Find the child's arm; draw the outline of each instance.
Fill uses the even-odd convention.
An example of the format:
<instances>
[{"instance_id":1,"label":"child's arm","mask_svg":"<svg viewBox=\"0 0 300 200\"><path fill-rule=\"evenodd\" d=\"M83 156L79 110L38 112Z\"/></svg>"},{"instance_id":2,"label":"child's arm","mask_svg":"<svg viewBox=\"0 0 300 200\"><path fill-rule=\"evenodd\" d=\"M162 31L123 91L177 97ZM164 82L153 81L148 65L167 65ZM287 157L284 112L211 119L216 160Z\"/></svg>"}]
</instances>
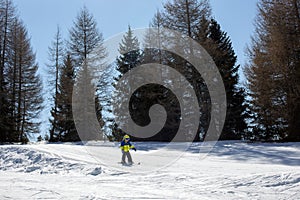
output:
<instances>
[{"instance_id":1,"label":"child's arm","mask_svg":"<svg viewBox=\"0 0 300 200\"><path fill-rule=\"evenodd\" d=\"M124 142L122 141L119 147L121 150L124 150Z\"/></svg>"},{"instance_id":2,"label":"child's arm","mask_svg":"<svg viewBox=\"0 0 300 200\"><path fill-rule=\"evenodd\" d=\"M135 152L136 150L135 146L130 143L129 143L131 150L132 148Z\"/></svg>"}]
</instances>

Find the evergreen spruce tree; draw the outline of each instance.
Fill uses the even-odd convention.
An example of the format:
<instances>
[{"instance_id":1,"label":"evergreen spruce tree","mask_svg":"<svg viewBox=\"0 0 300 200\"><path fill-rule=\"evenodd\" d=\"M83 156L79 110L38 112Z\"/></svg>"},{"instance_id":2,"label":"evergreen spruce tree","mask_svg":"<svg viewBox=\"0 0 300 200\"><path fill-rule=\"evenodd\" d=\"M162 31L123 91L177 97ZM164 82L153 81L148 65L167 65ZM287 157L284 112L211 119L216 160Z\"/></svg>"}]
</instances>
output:
<instances>
[{"instance_id":1,"label":"evergreen spruce tree","mask_svg":"<svg viewBox=\"0 0 300 200\"><path fill-rule=\"evenodd\" d=\"M154 104L158 104L164 107L167 112L167 117L166 122L164 126L158 133L153 136L149 138L142 139L140 140L159 141L168 142L172 140L177 132L179 127L181 110L178 99L171 90L161 85L157 84L148 84L139 89L138 92L139 95L133 95L133 99L138 100L139 104L137 104L137 110L140 110L139 115L136 116L136 121L141 121L140 124L145 125L152 123L148 115L149 110ZM146 35L143 42L144 49L143 56L143 63L155 63L167 65L181 71L177 65L185 65L179 57L170 52L162 50L163 45L167 43L164 39L164 33L163 28L165 28L165 21L164 14L158 10L150 24L151 29ZM159 70L152 70L152 74L148 76L157 76L166 84L178 84L179 80L173 80L168 78L168 71L157 69ZM170 37L170 35L166 35L166 38ZM180 82L181 86L184 85ZM152 46L155 44L155 47Z\"/></svg>"},{"instance_id":2,"label":"evergreen spruce tree","mask_svg":"<svg viewBox=\"0 0 300 200\"><path fill-rule=\"evenodd\" d=\"M94 99L97 98L96 93L95 78L100 75L98 70L97 72L97 66L103 64L102 61L106 55L105 49L103 45L103 39L102 34L98 31L96 22L92 14L91 15L85 6L79 13L73 26L70 31L70 39L68 45L68 50L74 59L75 75L77 82L75 86L76 90L74 92L76 105L75 108L76 113L81 113L81 116L75 115L74 117L78 130L81 134L82 139L86 140L95 139L104 139L101 130L98 130L97 122L102 126L101 104L93 106L100 101ZM96 122L91 119L95 118L94 113L97 119L101 121Z\"/></svg>"},{"instance_id":3,"label":"evergreen spruce tree","mask_svg":"<svg viewBox=\"0 0 300 200\"><path fill-rule=\"evenodd\" d=\"M205 18L210 15L210 8L207 1L197 1L176 0L172 1L169 1L164 4L164 9L162 12L158 12L154 17L151 25L159 30L162 27L181 32L183 34L187 35L192 38L195 38L197 28L202 18ZM151 50L154 60L158 60L158 62L172 67L183 75L193 87L197 96L201 111L201 117L203 118L206 116L202 113L209 113L205 111L209 108L208 107L203 98L206 90L207 94L207 88L201 76L192 65L179 56L168 52L157 50ZM164 106L168 112L168 118L165 127L168 130L164 130L165 134L161 138L166 141L170 141L174 137L174 133L176 133L181 121L181 111L180 106L172 92L167 90L163 89ZM208 128L209 116L204 120L199 121L199 128L198 132L204 132ZM176 48L192 52L193 48L188 44L180 42ZM188 85L184 85L182 81L178 80L167 80L173 82L170 84L180 84L181 87L188 87ZM190 121L185 126L188 131L189 127L194 127L192 120L187 120ZM188 133L185 136L188 141L192 139ZM200 135L197 134L195 140L200 140ZM145 55L149 57L148 54L149 50L146 50ZM187 114L185 118L189 117ZM200 112L195 110L194 112Z\"/></svg>"},{"instance_id":4,"label":"evergreen spruce tree","mask_svg":"<svg viewBox=\"0 0 300 200\"><path fill-rule=\"evenodd\" d=\"M214 61L217 66L222 77L226 92L227 110L226 120L224 126L222 133L219 140L235 140L240 139L246 130L247 126L245 120L246 120L245 105L245 94L243 91L243 89L238 86L238 70L240 66L236 64L237 59L231 43L230 39L225 32L221 30L220 26L215 20L211 20L209 28L209 34L206 42L209 44L205 45L207 50L212 57Z\"/></svg>"},{"instance_id":5,"label":"evergreen spruce tree","mask_svg":"<svg viewBox=\"0 0 300 200\"><path fill-rule=\"evenodd\" d=\"M101 74L100 78L98 80L96 88L96 98L95 100L96 112L98 120L102 129L103 134L111 141L113 140L111 127L113 120L112 114L111 95L114 87L112 83L114 82L114 77L116 72L115 68L116 67L112 64L105 68L105 69ZM102 115L102 113L106 113L106 115Z\"/></svg>"},{"instance_id":6,"label":"evergreen spruce tree","mask_svg":"<svg viewBox=\"0 0 300 200\"><path fill-rule=\"evenodd\" d=\"M178 31L192 38L195 38L196 31L203 18L207 19L211 17L211 9L208 0L200 0L202 1L194 0L173 0L165 3L164 6L164 10L163 14L164 18L164 27L174 30Z\"/></svg>"},{"instance_id":7,"label":"evergreen spruce tree","mask_svg":"<svg viewBox=\"0 0 300 200\"><path fill-rule=\"evenodd\" d=\"M130 26L129 26L127 31L124 36L119 46L119 52L121 55L117 60L117 69L120 73L118 79L133 68L137 66L141 63L141 57L140 44L137 38L134 36Z\"/></svg>"},{"instance_id":8,"label":"evergreen spruce tree","mask_svg":"<svg viewBox=\"0 0 300 200\"><path fill-rule=\"evenodd\" d=\"M72 108L72 95L73 91L75 74L73 64L70 55L68 55L64 62L60 75L58 88L57 101L57 114L55 120L56 124L53 128L53 136L52 141L78 141L79 139L76 129L73 117Z\"/></svg>"},{"instance_id":9,"label":"evergreen spruce tree","mask_svg":"<svg viewBox=\"0 0 300 200\"><path fill-rule=\"evenodd\" d=\"M121 54L117 59L117 68L116 68L119 73L119 76L114 79L117 81L119 81L121 77L135 67L141 64L142 60L142 54L140 48L140 44L138 40L134 35L132 30L130 26L129 26L127 31L123 37L122 41L119 45L119 53ZM116 105L115 107L114 114L118 116L120 119L122 123L127 124L127 119L123 115L124 111L123 109L125 108L116 109ZM122 137L118 134L126 134L122 132L124 131L119 130L117 125L115 124L112 126L114 127L112 135L113 134L115 138L116 139ZM124 95L123 90L122 88L118 88L117 95L118 101L124 101L125 96ZM125 82L121 84L126 88L131 86L129 83ZM130 92L130 87L129 89L129 90L125 89Z\"/></svg>"},{"instance_id":10,"label":"evergreen spruce tree","mask_svg":"<svg viewBox=\"0 0 300 200\"><path fill-rule=\"evenodd\" d=\"M73 100L73 108L74 118L76 125L77 130L80 134L80 139L84 141L93 140L101 140L105 139L100 128L103 126L102 113L101 115L102 107L99 102L99 98L96 94L96 86L93 82L93 71L84 63L83 68L78 71L77 76L77 81L74 89Z\"/></svg>"},{"instance_id":11,"label":"evergreen spruce tree","mask_svg":"<svg viewBox=\"0 0 300 200\"><path fill-rule=\"evenodd\" d=\"M63 63L64 50L62 38L60 28L58 27L53 41L50 47L49 48L49 59L51 63L52 64L48 64L49 69L49 73L52 77L50 79L50 85L47 87L52 87L51 91L54 91L53 96L53 106L51 110L51 117L50 121L51 125L50 133L50 137L49 141L51 142L55 140L54 138L56 133L54 132L56 128L57 124L58 114L57 110L58 102L58 94L59 78L61 70Z\"/></svg>"},{"instance_id":12,"label":"evergreen spruce tree","mask_svg":"<svg viewBox=\"0 0 300 200\"><path fill-rule=\"evenodd\" d=\"M210 54L215 61L218 68L223 79L227 94L228 106L228 111L224 130L221 137L223 139L240 139L243 131L246 127L245 118L243 115L245 107L243 101L244 97L243 91L238 88L238 75L237 73L239 66L236 66L236 57L231 46L230 40L226 33L220 30L220 27L215 20L212 20L211 13L211 9L208 1L186 0L173 0L164 4L164 9L162 13L163 19L163 27L178 31L198 41ZM182 74L183 74L193 87L197 96L200 107L201 118L199 124L199 130L197 130L201 134L196 136L195 140L203 139L205 133L209 125L211 104L208 90L201 75L199 74L191 64L174 55L169 55L165 61L170 66L172 66ZM188 51L193 52L192 47L186 46L181 48L192 48ZM236 125L236 123L240 123L240 125Z\"/></svg>"},{"instance_id":13,"label":"evergreen spruce tree","mask_svg":"<svg viewBox=\"0 0 300 200\"><path fill-rule=\"evenodd\" d=\"M102 33L100 33L97 27L97 24L93 16L86 7L83 7L76 18L73 27L69 30L70 38L68 44L68 50L70 54L74 60L75 70L75 74L80 68L84 67L84 63L88 64L89 67L93 66L92 62L101 61L106 55L105 49L103 45L103 38Z\"/></svg>"}]
</instances>

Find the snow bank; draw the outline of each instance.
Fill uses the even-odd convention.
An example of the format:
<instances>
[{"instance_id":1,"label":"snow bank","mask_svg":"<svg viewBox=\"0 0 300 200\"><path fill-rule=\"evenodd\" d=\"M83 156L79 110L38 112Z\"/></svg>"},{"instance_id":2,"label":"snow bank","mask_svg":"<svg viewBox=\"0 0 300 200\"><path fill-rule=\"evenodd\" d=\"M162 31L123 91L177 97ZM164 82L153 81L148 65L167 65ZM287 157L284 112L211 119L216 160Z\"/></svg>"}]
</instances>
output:
<instances>
[{"instance_id":1,"label":"snow bank","mask_svg":"<svg viewBox=\"0 0 300 200\"><path fill-rule=\"evenodd\" d=\"M42 152L34 149L30 149L30 146L9 146L7 147L0 147L0 171L11 171L28 173L51 174L56 174L77 173L81 173L94 175L98 175L102 173L101 167L92 168L83 163L79 163L76 161L68 160L54 154Z\"/></svg>"}]
</instances>

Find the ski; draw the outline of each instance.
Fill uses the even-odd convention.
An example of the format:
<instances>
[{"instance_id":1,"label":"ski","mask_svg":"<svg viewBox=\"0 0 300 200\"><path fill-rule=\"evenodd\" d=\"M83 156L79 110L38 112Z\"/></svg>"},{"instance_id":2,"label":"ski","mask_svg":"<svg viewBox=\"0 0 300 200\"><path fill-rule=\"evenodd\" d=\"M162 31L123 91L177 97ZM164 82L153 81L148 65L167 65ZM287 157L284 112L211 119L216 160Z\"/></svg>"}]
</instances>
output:
<instances>
[{"instance_id":1,"label":"ski","mask_svg":"<svg viewBox=\"0 0 300 200\"><path fill-rule=\"evenodd\" d=\"M133 164L127 163L118 162L118 164L120 164L124 166L131 166L140 165L141 163L140 162L136 163L131 163Z\"/></svg>"}]
</instances>

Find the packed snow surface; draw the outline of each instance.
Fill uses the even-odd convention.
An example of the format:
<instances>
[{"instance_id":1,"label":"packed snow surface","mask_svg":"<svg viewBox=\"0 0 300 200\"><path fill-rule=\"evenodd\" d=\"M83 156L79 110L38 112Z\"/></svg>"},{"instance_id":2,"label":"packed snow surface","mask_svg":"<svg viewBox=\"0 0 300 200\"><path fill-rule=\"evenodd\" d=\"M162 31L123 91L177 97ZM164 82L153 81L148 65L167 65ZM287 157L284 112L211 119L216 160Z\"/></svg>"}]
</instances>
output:
<instances>
[{"instance_id":1,"label":"packed snow surface","mask_svg":"<svg viewBox=\"0 0 300 200\"><path fill-rule=\"evenodd\" d=\"M0 199L115 199L129 200L136 199L234 199L262 199L266 200L281 199L300 199L300 143L282 143L276 144L232 142L218 142L209 154L198 153L201 143L193 143L185 152L175 147L166 149L164 143L133 143L137 147L137 152L131 152L135 164L131 166L124 166L120 165L121 153L117 143L99 142L94 141L84 145L67 143L61 144L51 144L41 143L26 145L6 145L0 146Z\"/></svg>"}]
</instances>

